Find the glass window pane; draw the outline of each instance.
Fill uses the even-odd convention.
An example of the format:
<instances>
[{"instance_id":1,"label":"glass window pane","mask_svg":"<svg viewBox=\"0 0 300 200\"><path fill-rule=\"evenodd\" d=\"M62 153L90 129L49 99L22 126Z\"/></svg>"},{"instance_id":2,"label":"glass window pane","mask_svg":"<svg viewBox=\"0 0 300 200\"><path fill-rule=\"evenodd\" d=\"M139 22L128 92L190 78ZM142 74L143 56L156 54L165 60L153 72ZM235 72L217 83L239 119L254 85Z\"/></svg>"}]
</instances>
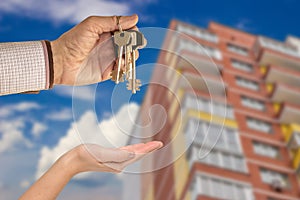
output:
<instances>
[{"instance_id":1,"label":"glass window pane","mask_svg":"<svg viewBox=\"0 0 300 200\"><path fill-rule=\"evenodd\" d=\"M253 70L253 68L251 64L240 61L233 59L232 61L231 59L231 64L234 68L247 72L252 72Z\"/></svg>"},{"instance_id":2,"label":"glass window pane","mask_svg":"<svg viewBox=\"0 0 300 200\"><path fill-rule=\"evenodd\" d=\"M227 47L228 50L235 53L246 56L248 55L248 53L247 49L246 49L242 47L237 46L232 44L228 44Z\"/></svg>"},{"instance_id":3,"label":"glass window pane","mask_svg":"<svg viewBox=\"0 0 300 200\"><path fill-rule=\"evenodd\" d=\"M238 77L236 79L236 83L238 86L253 90L257 91L259 90L259 86L258 83L253 81Z\"/></svg>"},{"instance_id":4,"label":"glass window pane","mask_svg":"<svg viewBox=\"0 0 300 200\"><path fill-rule=\"evenodd\" d=\"M224 168L231 169L233 169L231 156L228 154L224 153L222 156L222 159L223 163L222 163Z\"/></svg>"},{"instance_id":5,"label":"glass window pane","mask_svg":"<svg viewBox=\"0 0 300 200\"><path fill-rule=\"evenodd\" d=\"M245 193L244 189L245 190L242 186L237 185L234 187L235 193L235 199L239 200L242 199L247 199Z\"/></svg>"}]
</instances>

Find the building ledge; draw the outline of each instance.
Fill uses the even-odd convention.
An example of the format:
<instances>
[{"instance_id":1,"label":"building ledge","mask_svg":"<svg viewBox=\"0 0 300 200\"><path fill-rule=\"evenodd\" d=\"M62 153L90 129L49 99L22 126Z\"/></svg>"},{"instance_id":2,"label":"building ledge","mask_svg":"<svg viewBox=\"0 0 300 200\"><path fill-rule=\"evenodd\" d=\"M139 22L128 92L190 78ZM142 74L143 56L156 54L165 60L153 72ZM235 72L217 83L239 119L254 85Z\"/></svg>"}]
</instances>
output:
<instances>
[{"instance_id":1,"label":"building ledge","mask_svg":"<svg viewBox=\"0 0 300 200\"><path fill-rule=\"evenodd\" d=\"M272 86L271 99L272 101L280 103L282 102L286 102L297 105L300 105L300 89L285 84L279 83L277 83Z\"/></svg>"},{"instance_id":2,"label":"building ledge","mask_svg":"<svg viewBox=\"0 0 300 200\"><path fill-rule=\"evenodd\" d=\"M269 49L262 47L258 55L258 61L260 65L266 66L271 64L272 65L277 65L281 66L300 72L300 57L294 57Z\"/></svg>"},{"instance_id":3,"label":"building ledge","mask_svg":"<svg viewBox=\"0 0 300 200\"><path fill-rule=\"evenodd\" d=\"M294 86L300 88L300 81L299 76L300 78L300 72L294 70L281 67L274 65L269 65L266 70L265 75L265 81L271 83L279 82L282 83Z\"/></svg>"},{"instance_id":4,"label":"building ledge","mask_svg":"<svg viewBox=\"0 0 300 200\"><path fill-rule=\"evenodd\" d=\"M183 69L181 72L182 76L180 82L180 86L186 89L192 88L194 89L203 91L208 93L208 94L220 96L225 96L226 94L226 86L227 86L223 81L221 77L217 77L208 75L201 75L197 74L194 70L190 69Z\"/></svg>"},{"instance_id":5,"label":"building ledge","mask_svg":"<svg viewBox=\"0 0 300 200\"><path fill-rule=\"evenodd\" d=\"M183 50L182 52L181 50L180 56L175 66L180 69L185 68L193 68L200 73L218 76L220 77L221 75L220 71L221 71L223 67L219 64L215 63L215 61L204 55L200 55L189 51Z\"/></svg>"},{"instance_id":6,"label":"building ledge","mask_svg":"<svg viewBox=\"0 0 300 200\"><path fill-rule=\"evenodd\" d=\"M284 123L288 124L295 123L300 123L300 105L295 105L288 103L282 103L280 107L280 109L278 115L278 119L280 123Z\"/></svg>"}]
</instances>

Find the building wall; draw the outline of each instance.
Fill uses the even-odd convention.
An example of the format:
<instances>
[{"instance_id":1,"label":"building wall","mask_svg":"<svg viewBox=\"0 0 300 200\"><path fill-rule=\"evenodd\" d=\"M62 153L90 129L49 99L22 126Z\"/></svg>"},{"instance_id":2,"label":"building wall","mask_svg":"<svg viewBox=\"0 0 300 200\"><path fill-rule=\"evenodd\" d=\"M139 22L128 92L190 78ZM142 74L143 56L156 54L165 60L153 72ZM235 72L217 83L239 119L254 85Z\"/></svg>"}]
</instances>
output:
<instances>
[{"instance_id":1,"label":"building wall","mask_svg":"<svg viewBox=\"0 0 300 200\"><path fill-rule=\"evenodd\" d=\"M141 117L146 120L150 106L158 104L165 108L168 117L163 127L152 139L161 140L172 147L162 151L158 157L153 158L153 163L154 168L161 165L162 160L175 160L171 164L144 176L141 184L148 186L142 189L141 199L169 200L186 199L232 199L241 199L244 194L246 199L270 200L275 199L300 199L299 182L300 145L295 138L300 131L297 118L300 112L297 103L297 93L290 92L291 98L286 100L297 109L289 109L288 105L277 99L284 98L284 90L275 90L281 79L272 69L273 65L278 64L287 78L282 79L285 85L293 85L292 91L296 91L295 84L300 86L300 75L298 84L297 79L289 78L290 74L296 75L300 74L300 56L291 51L298 51L290 44L293 40L288 40L289 44L263 38L212 22L207 30L175 20L172 20L169 29L182 32L181 36L174 37L171 33L167 34L164 45L165 49L170 49L173 53L162 51L157 62L167 66L172 70L162 69L158 67L154 70L153 80L165 82L166 87L158 85L150 85L141 109ZM193 120L201 124L205 122L213 126L221 125L231 133L226 133L222 130L220 138L224 139L226 148L216 145L208 155L207 160L201 159L193 154L193 148L201 148L208 144L196 139L186 152L186 145L189 140L188 124ZM183 105L190 94L200 101L214 103L210 112L205 106L201 108L194 105ZM152 130L163 120L163 116L156 115L152 122ZM233 109L233 116L223 114L221 105L228 106L227 110ZM183 84L185 77L191 85L192 89ZM237 151L230 149L231 141L237 146ZM234 133L238 135L236 140L228 137ZM209 139L214 134L208 129L207 134ZM245 171L234 168L245 165ZM206 130L198 130L196 137ZM203 47L210 57L202 52ZM275 175L279 177L275 180L284 180L274 182ZM206 188L205 183L209 184L211 188ZM289 119L288 115L296 116ZM232 190L233 194L225 193ZM215 191L218 185L220 189Z\"/></svg>"}]
</instances>

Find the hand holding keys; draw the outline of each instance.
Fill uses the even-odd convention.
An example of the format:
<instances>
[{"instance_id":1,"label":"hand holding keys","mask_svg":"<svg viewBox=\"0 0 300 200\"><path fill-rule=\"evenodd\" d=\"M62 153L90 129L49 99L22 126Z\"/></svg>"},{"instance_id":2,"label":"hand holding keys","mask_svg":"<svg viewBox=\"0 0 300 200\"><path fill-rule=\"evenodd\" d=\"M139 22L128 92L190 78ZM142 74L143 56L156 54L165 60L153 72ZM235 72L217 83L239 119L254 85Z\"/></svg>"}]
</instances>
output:
<instances>
[{"instance_id":1,"label":"hand holding keys","mask_svg":"<svg viewBox=\"0 0 300 200\"><path fill-rule=\"evenodd\" d=\"M117 56L117 69L114 69L111 73L112 82L113 80L117 84L124 81L124 74L127 81L128 81L127 85L127 89L132 91L133 95L134 94L141 89L138 88L142 85L141 84L140 80L136 79L136 63L135 65L136 57L136 50L138 49L145 48L146 42L144 35L140 32L136 30L127 30L125 31L121 30L114 33L113 39ZM125 62L123 65L123 52L125 55ZM125 64L125 71L123 71L123 67Z\"/></svg>"}]
</instances>

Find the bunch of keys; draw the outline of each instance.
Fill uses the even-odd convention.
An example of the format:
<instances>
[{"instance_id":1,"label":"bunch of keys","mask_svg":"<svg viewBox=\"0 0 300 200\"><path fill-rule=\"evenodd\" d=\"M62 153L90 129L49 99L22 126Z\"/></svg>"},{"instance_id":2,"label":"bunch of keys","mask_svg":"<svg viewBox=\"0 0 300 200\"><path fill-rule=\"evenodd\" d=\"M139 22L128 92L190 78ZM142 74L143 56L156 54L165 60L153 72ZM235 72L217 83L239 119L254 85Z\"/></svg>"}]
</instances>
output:
<instances>
[{"instance_id":1,"label":"bunch of keys","mask_svg":"<svg viewBox=\"0 0 300 200\"><path fill-rule=\"evenodd\" d=\"M140 90L141 82L140 80L136 79L136 50L145 47L146 41L144 35L140 32L136 30L127 30L125 31L121 30L114 33L113 39L117 57L117 69L114 69L111 73L111 79L117 84L124 81L124 74L127 81L128 81L127 85L127 89L132 91L133 94ZM125 56L125 62L123 66L123 53ZM125 64L125 71L123 71L123 67Z\"/></svg>"}]
</instances>

